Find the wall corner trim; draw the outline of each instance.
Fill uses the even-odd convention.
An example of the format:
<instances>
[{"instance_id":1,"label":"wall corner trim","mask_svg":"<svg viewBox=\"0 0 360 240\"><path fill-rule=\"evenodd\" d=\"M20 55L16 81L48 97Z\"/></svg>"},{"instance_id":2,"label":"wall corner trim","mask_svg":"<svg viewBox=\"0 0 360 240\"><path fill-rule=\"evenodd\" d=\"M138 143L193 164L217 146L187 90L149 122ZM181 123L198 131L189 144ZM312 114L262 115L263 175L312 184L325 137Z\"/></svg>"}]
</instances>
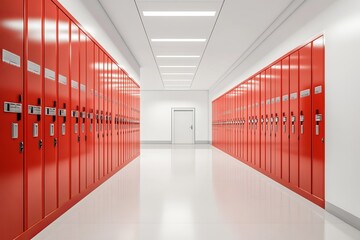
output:
<instances>
[{"instance_id":1,"label":"wall corner trim","mask_svg":"<svg viewBox=\"0 0 360 240\"><path fill-rule=\"evenodd\" d=\"M325 207L326 211L327 211L347 223L359 230L360 230L360 218L338 207L328 202L326 202Z\"/></svg>"}]
</instances>

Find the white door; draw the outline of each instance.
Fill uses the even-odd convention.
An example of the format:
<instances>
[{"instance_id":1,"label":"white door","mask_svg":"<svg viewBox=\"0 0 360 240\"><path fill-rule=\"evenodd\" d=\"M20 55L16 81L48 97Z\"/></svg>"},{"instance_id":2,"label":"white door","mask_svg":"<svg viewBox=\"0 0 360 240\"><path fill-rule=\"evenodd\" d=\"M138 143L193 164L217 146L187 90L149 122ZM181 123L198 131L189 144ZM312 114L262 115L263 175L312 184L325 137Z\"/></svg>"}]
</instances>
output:
<instances>
[{"instance_id":1,"label":"white door","mask_svg":"<svg viewBox=\"0 0 360 240\"><path fill-rule=\"evenodd\" d=\"M177 110L175 109L173 113L173 143L178 144L194 144L194 110Z\"/></svg>"}]
</instances>

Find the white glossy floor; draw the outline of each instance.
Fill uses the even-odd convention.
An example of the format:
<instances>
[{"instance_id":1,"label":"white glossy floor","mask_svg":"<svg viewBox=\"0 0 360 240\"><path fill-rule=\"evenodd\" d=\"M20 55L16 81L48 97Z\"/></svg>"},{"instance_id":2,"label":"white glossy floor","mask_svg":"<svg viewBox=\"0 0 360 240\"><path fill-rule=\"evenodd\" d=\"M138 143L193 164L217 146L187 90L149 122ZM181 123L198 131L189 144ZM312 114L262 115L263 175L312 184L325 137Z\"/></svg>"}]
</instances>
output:
<instances>
[{"instance_id":1,"label":"white glossy floor","mask_svg":"<svg viewBox=\"0 0 360 240\"><path fill-rule=\"evenodd\" d=\"M327 212L222 152L208 145L182 146L160 145L143 145L141 158L134 161L78 204L33 239L89 240L93 239L116 240L131 240L135 239L148 240L229 240L284 239L289 240L332 239L337 240L360 239L360 232Z\"/></svg>"}]
</instances>

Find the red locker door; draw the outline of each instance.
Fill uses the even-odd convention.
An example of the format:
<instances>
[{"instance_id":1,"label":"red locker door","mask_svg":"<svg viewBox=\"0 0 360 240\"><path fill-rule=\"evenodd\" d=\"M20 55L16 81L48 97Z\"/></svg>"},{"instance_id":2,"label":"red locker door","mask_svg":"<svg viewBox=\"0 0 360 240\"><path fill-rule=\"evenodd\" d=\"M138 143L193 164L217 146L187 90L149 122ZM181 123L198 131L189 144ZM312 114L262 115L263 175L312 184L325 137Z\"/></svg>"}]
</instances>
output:
<instances>
[{"instance_id":1,"label":"red locker door","mask_svg":"<svg viewBox=\"0 0 360 240\"><path fill-rule=\"evenodd\" d=\"M95 44L94 55L95 67L94 72L95 70L94 77L94 84L95 88L94 93L94 108L95 116L94 114L95 120L94 118L95 124L95 131L94 142L95 146L94 151L94 180L96 183L99 179L100 173L100 165L99 167L100 161L99 162L100 153L99 149L100 145L99 143L100 137L100 116L99 95L99 83L100 79L99 72L99 48Z\"/></svg>"},{"instance_id":2,"label":"red locker door","mask_svg":"<svg viewBox=\"0 0 360 240\"><path fill-rule=\"evenodd\" d=\"M312 194L321 199L324 199L324 176L325 154L325 146L324 142L325 134L325 96L324 61L324 40L322 36L313 42L312 47L312 89L313 93L312 114L313 121L312 128Z\"/></svg>"},{"instance_id":3,"label":"red locker door","mask_svg":"<svg viewBox=\"0 0 360 240\"><path fill-rule=\"evenodd\" d=\"M239 84L236 88L236 97L235 101L236 113L236 138L235 142L236 146L236 158L240 160L241 159L240 156L240 117L241 119L240 109L241 105L240 104L240 88Z\"/></svg>"},{"instance_id":4,"label":"red locker door","mask_svg":"<svg viewBox=\"0 0 360 240\"><path fill-rule=\"evenodd\" d=\"M275 104L276 84L276 67L277 66L273 65L270 68L270 82L271 88L270 92L271 96L270 115L270 143L271 147L270 148L271 174L274 175L276 174L276 155L275 146L276 148L275 139L275 110L276 112Z\"/></svg>"},{"instance_id":5,"label":"red locker door","mask_svg":"<svg viewBox=\"0 0 360 240\"><path fill-rule=\"evenodd\" d=\"M80 52L80 65L79 69L80 73L79 77L80 81L80 117L79 121L80 149L80 192L83 192L86 188L86 168L87 170L86 161L87 154L86 143L86 133L87 135L86 123L87 102L86 93L87 86L86 85L87 73L86 68L87 68L86 61L87 57L86 48L87 37L86 37L85 33L80 30L80 42L79 46Z\"/></svg>"},{"instance_id":6,"label":"red locker door","mask_svg":"<svg viewBox=\"0 0 360 240\"><path fill-rule=\"evenodd\" d=\"M13 1L7 0L1 0L0 5L0 42L1 59L0 64L0 101L1 111L0 123L2 127L0 141L0 150L3 155L0 160L0 191L1 201L0 210L1 214L0 221L0 235L5 239L13 239L23 231L23 155L19 149L23 139L23 123L22 104L21 97L23 93L23 68L22 64L23 56L23 1L17 0ZM19 26L17 29L11 26Z\"/></svg>"},{"instance_id":7,"label":"red locker door","mask_svg":"<svg viewBox=\"0 0 360 240\"><path fill-rule=\"evenodd\" d=\"M312 164L311 163L311 148L312 142L311 136L312 132L312 128L311 97L311 43L304 47L299 50L299 89L300 91L299 108L300 138L299 139L299 187L307 192L311 193Z\"/></svg>"},{"instance_id":8,"label":"red locker door","mask_svg":"<svg viewBox=\"0 0 360 240\"><path fill-rule=\"evenodd\" d=\"M42 21L41 17L42 11L42 0L35 0L33 7L27 7L27 38L25 46L27 55L27 59L25 65L28 70L25 75L24 87L25 89L25 105L24 110L26 114L25 138L25 185L25 229L28 229L42 219L43 215L43 173L43 150L42 144L43 139L42 132L43 125L41 112L42 104L42 74L41 70L42 60L42 28L30 28L34 25L42 26Z\"/></svg>"},{"instance_id":9,"label":"red locker door","mask_svg":"<svg viewBox=\"0 0 360 240\"><path fill-rule=\"evenodd\" d=\"M261 167L264 171L266 168L266 125L265 121L266 117L266 106L267 108L266 101L266 74L264 70L261 74L260 87L260 130L261 134L260 139L260 151Z\"/></svg>"},{"instance_id":10,"label":"red locker door","mask_svg":"<svg viewBox=\"0 0 360 240\"><path fill-rule=\"evenodd\" d=\"M248 131L247 136L247 162L249 163L253 163L252 155L253 141L253 117L252 94L253 88L252 90L253 84L252 85L253 80L252 78L245 82L247 83L244 84L247 84L247 111L248 109L247 118L248 125L247 127Z\"/></svg>"},{"instance_id":11,"label":"red locker door","mask_svg":"<svg viewBox=\"0 0 360 240\"><path fill-rule=\"evenodd\" d=\"M274 153L275 161L274 159L275 165L275 175L279 178L281 178L282 169L282 165L281 152L282 151L281 144L281 139L282 135L281 128L281 92L282 88L281 81L281 62L277 62L274 69L275 70L274 89L275 89L274 94L275 101L274 106L274 140L275 148L274 146L275 155Z\"/></svg>"},{"instance_id":12,"label":"red locker door","mask_svg":"<svg viewBox=\"0 0 360 240\"><path fill-rule=\"evenodd\" d=\"M111 83L112 79L111 78L111 68L112 63L109 57L107 55L107 80L106 84L107 90L107 96L106 100L107 108L107 117L106 128L107 132L106 137L106 146L107 156L105 159L107 162L107 173L110 173L112 169L112 163L111 140L111 110L112 112L111 105L111 92L112 94Z\"/></svg>"},{"instance_id":13,"label":"red locker door","mask_svg":"<svg viewBox=\"0 0 360 240\"><path fill-rule=\"evenodd\" d=\"M99 127L99 136L100 134L99 143L99 170L100 176L99 174L100 180L104 175L105 177L105 168L104 153L105 155L104 148L104 144L105 126L104 128L105 120L104 98L104 84L106 79L105 74L105 67L104 60L105 62L104 54L102 50L99 50L99 70L100 68L99 75L99 106L99 118L100 122Z\"/></svg>"},{"instance_id":14,"label":"red locker door","mask_svg":"<svg viewBox=\"0 0 360 240\"><path fill-rule=\"evenodd\" d=\"M124 99L123 94L124 74L124 73L121 68L120 71L120 75L119 88L120 86L119 92L120 96L119 97L119 112L119 118L120 138L120 149L119 147L120 155L120 165L122 166L124 162L123 153L124 152L123 147L123 111L124 107L123 103Z\"/></svg>"},{"instance_id":15,"label":"red locker door","mask_svg":"<svg viewBox=\"0 0 360 240\"><path fill-rule=\"evenodd\" d=\"M279 130L282 131L282 152L281 150L282 156L282 178L285 182L289 182L290 172L289 142L290 136L290 121L289 106L290 108L289 99L289 57L287 57L282 60L282 107L281 124L281 130L279 124Z\"/></svg>"},{"instance_id":16,"label":"red locker door","mask_svg":"<svg viewBox=\"0 0 360 240\"><path fill-rule=\"evenodd\" d=\"M108 106L107 102L108 96L108 71L107 56L104 52L104 71L103 69L104 75L103 89L104 99L104 125L103 144L103 157L104 171L104 175L105 177L108 173L108 153L107 148L108 140L107 142L108 130Z\"/></svg>"},{"instance_id":17,"label":"red locker door","mask_svg":"<svg viewBox=\"0 0 360 240\"><path fill-rule=\"evenodd\" d=\"M243 161L247 162L248 160L248 130L249 126L248 115L248 93L249 95L248 89L246 81L243 85L244 87L243 102L244 110L244 114L243 119L244 119L243 138Z\"/></svg>"},{"instance_id":18,"label":"red locker door","mask_svg":"<svg viewBox=\"0 0 360 240\"><path fill-rule=\"evenodd\" d=\"M298 66L299 68L299 56L298 51L290 55L290 67L289 84L290 100L289 104L290 106L289 115L289 126L290 124L289 132L290 136L289 141L290 151L289 149L290 157L290 183L295 186L299 186L299 157L298 153L299 143L298 139L299 137L299 124L298 111L299 107L298 96L298 89L299 79L298 75L299 71Z\"/></svg>"},{"instance_id":19,"label":"red locker door","mask_svg":"<svg viewBox=\"0 0 360 240\"><path fill-rule=\"evenodd\" d=\"M58 167L58 196L59 206L61 206L67 202L70 198L70 156L71 152L70 147L70 126L67 114L70 110L70 94L69 81L70 47L70 22L67 16L62 11L58 10L58 60L58 127L59 131L58 136L59 136Z\"/></svg>"},{"instance_id":20,"label":"red locker door","mask_svg":"<svg viewBox=\"0 0 360 240\"><path fill-rule=\"evenodd\" d=\"M79 30L77 26L73 23L71 23L71 45L70 43L71 51L70 71L71 81L71 114L70 118L71 128L70 134L71 150L70 166L71 176L71 198L79 194L80 190L79 189L80 185L79 180L79 161L80 157L79 153L80 149L79 122L80 99L79 98Z\"/></svg>"},{"instance_id":21,"label":"red locker door","mask_svg":"<svg viewBox=\"0 0 360 240\"><path fill-rule=\"evenodd\" d=\"M45 69L44 80L45 107L44 140L45 163L44 178L45 208L45 216L49 214L57 208L58 204L57 181L57 149L58 145L57 126L56 122L57 118L57 79L56 75L57 59L57 53L56 38L57 34L56 30L57 8L51 1L45 1L45 30L44 28L45 36L45 54L44 65Z\"/></svg>"},{"instance_id":22,"label":"red locker door","mask_svg":"<svg viewBox=\"0 0 360 240\"><path fill-rule=\"evenodd\" d=\"M254 87L254 95L253 102L255 103L254 116L254 150L253 154L254 164L259 168L261 167L260 156L260 125L259 121L260 117L260 84L261 78L259 73L255 78Z\"/></svg>"},{"instance_id":23,"label":"red locker door","mask_svg":"<svg viewBox=\"0 0 360 240\"><path fill-rule=\"evenodd\" d=\"M88 108L87 114L87 118L86 127L87 131L86 138L86 166L87 172L86 177L87 175L86 185L87 187L91 186L94 182L94 174L95 174L94 170L95 166L94 157L94 146L95 148L94 141L94 87L95 89L94 82L94 44L90 38L87 38L87 71L86 84L87 88L86 88L87 110Z\"/></svg>"},{"instance_id":24,"label":"red locker door","mask_svg":"<svg viewBox=\"0 0 360 240\"><path fill-rule=\"evenodd\" d=\"M270 173L272 168L271 159L271 80L272 82L271 71L269 67L267 70L266 68L266 91L265 95L266 99L266 108L265 121L266 141L265 145L266 147L265 151L266 165L266 171Z\"/></svg>"}]
</instances>

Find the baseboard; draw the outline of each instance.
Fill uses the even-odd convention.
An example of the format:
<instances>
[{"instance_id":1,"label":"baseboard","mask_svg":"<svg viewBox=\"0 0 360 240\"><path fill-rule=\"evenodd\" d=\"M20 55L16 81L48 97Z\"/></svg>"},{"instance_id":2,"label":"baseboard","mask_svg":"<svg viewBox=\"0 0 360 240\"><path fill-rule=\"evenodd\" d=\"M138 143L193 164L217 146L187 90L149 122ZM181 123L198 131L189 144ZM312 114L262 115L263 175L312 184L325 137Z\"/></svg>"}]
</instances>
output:
<instances>
[{"instance_id":1,"label":"baseboard","mask_svg":"<svg viewBox=\"0 0 360 240\"><path fill-rule=\"evenodd\" d=\"M194 142L196 143L194 144L210 144L210 141L206 140L199 140Z\"/></svg>"},{"instance_id":2,"label":"baseboard","mask_svg":"<svg viewBox=\"0 0 360 240\"><path fill-rule=\"evenodd\" d=\"M330 213L334 215L342 220L347 223L360 230L360 218L359 218L348 212L328 202L326 202L325 207L326 210Z\"/></svg>"},{"instance_id":3,"label":"baseboard","mask_svg":"<svg viewBox=\"0 0 360 240\"><path fill-rule=\"evenodd\" d=\"M145 141L141 141L141 144L172 144L172 142L170 141L162 141L152 140L149 140Z\"/></svg>"}]
</instances>

